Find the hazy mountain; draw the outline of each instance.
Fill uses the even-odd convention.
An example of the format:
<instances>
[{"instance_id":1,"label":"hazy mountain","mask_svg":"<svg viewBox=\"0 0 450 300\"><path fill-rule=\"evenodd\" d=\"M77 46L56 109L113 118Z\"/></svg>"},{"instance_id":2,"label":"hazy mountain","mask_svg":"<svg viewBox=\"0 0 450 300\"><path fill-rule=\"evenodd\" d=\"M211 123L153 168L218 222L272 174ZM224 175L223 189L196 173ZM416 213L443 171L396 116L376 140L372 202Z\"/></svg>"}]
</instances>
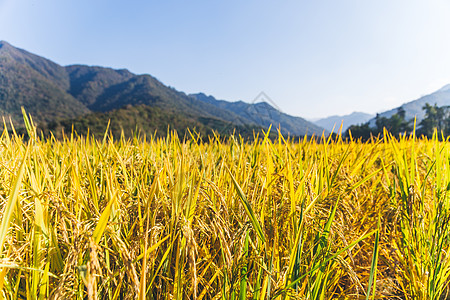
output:
<instances>
[{"instance_id":1,"label":"hazy mountain","mask_svg":"<svg viewBox=\"0 0 450 300\"><path fill-rule=\"evenodd\" d=\"M345 132L346 129L352 125L356 125L365 123L375 116L373 115L361 112L354 112L348 115L339 116L337 115L324 118L320 119L314 121L315 124L324 128L328 131L331 132L334 126L334 132L337 132L342 123L343 125L342 132Z\"/></svg>"},{"instance_id":2,"label":"hazy mountain","mask_svg":"<svg viewBox=\"0 0 450 300\"><path fill-rule=\"evenodd\" d=\"M425 114L424 110L422 109L425 104L428 103L431 105L437 104L437 106L446 106L450 105L450 84L440 89L435 92L410 102L408 102L400 106L405 110L405 119L408 120L417 117L417 124L424 118ZM389 118L398 111L398 107L378 114L379 116ZM372 118L369 123L371 127L375 127L375 118Z\"/></svg>"},{"instance_id":3,"label":"hazy mountain","mask_svg":"<svg viewBox=\"0 0 450 300\"><path fill-rule=\"evenodd\" d=\"M208 96L202 93L189 95L207 104L211 104L219 108L228 110L232 112L236 115L245 120L246 124L255 124L267 128L271 125L275 129L280 126L283 134L299 135L298 136L307 134L311 135L315 133L316 135L321 134L324 130L323 128L305 120L305 119L288 115L277 110L266 102L262 102L251 104L242 101L230 102L223 100L217 100L212 96Z\"/></svg>"}]
</instances>

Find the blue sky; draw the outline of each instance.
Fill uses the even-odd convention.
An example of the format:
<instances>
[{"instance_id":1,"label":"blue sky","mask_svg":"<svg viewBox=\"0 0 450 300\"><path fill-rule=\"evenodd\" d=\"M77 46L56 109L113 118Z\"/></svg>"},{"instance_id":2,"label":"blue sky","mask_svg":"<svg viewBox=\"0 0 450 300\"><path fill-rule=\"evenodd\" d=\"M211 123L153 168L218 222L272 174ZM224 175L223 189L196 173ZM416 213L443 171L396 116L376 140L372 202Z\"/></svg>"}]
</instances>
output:
<instances>
[{"instance_id":1,"label":"blue sky","mask_svg":"<svg viewBox=\"0 0 450 300\"><path fill-rule=\"evenodd\" d=\"M263 90L285 113L310 118L361 111L372 113L392 108L438 89L450 81L450 1L428 0L379 0L375 1L357 0L276 1L194 0L139 1L93 0L0 0L0 39L64 65L75 64L101 65L116 68L126 68L133 72L151 74L166 84L187 93L203 92L228 101L242 100L250 102Z\"/></svg>"}]
</instances>

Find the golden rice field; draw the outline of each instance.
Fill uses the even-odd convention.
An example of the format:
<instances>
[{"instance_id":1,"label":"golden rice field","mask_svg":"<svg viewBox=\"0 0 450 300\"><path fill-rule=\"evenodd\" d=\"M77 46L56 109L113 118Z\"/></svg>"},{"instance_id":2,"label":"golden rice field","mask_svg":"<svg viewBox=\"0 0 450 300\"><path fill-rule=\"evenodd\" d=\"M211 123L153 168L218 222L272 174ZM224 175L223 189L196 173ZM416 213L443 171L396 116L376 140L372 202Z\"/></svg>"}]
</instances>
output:
<instances>
[{"instance_id":1,"label":"golden rice field","mask_svg":"<svg viewBox=\"0 0 450 300\"><path fill-rule=\"evenodd\" d=\"M254 142L246 142L236 136L227 140L216 137L204 143L194 135L184 141L174 133L163 139L121 139L66 136L64 140L38 138L29 121L25 118L29 136L26 140L4 131L0 139L0 289L2 297L8 299L381 299L447 299L449 293L450 257L450 142L409 137L393 138L386 132L383 139L366 142L326 138L291 141L281 137L273 142L262 134Z\"/></svg>"}]
</instances>

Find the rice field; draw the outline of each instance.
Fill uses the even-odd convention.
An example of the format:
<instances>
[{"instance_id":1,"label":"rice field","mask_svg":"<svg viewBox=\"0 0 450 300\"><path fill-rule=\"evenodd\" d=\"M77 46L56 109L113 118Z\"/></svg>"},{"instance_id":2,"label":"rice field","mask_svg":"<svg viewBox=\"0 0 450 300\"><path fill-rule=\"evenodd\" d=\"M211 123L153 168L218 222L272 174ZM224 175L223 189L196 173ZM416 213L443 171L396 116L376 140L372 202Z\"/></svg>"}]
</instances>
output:
<instances>
[{"instance_id":1,"label":"rice field","mask_svg":"<svg viewBox=\"0 0 450 300\"><path fill-rule=\"evenodd\" d=\"M24 138L4 131L0 138L0 295L6 299L382 299L445 299L449 297L450 253L450 191L449 142L438 138L420 140L414 136L391 137L386 131L382 139L365 142L326 137L298 140L287 139L280 135L272 141L263 133L250 143L237 136L225 140L216 135L204 143L196 134L184 140L172 133L166 138L139 138L114 140L108 134L97 139L69 134L62 140L38 137L31 121L25 117L28 136Z\"/></svg>"}]
</instances>

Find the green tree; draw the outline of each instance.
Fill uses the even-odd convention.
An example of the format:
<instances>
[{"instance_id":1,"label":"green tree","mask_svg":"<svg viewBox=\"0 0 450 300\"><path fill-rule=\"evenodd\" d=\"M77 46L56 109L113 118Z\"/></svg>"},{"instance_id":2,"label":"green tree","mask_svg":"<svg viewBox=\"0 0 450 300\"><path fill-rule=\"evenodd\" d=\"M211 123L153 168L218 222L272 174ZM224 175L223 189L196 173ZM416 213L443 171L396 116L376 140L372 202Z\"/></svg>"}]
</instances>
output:
<instances>
[{"instance_id":1,"label":"green tree","mask_svg":"<svg viewBox=\"0 0 450 300\"><path fill-rule=\"evenodd\" d=\"M370 127L369 122L359 125L353 125L348 128L346 132L346 136L349 137L349 131L354 138L362 138L362 140L367 140L374 136L379 135L383 133L383 129L386 128L392 135L397 136L400 134L407 134L413 130L412 120L405 120L406 114L404 109L400 107L395 114L388 118L386 117L382 117L378 114L376 115L375 122L376 127Z\"/></svg>"},{"instance_id":2,"label":"green tree","mask_svg":"<svg viewBox=\"0 0 450 300\"><path fill-rule=\"evenodd\" d=\"M412 131L413 127L412 124L412 120L406 120L405 117L406 114L404 109L401 106L394 115L389 118L381 117L377 114L376 119L376 128L378 133L382 133L385 127L392 135L396 136L400 134L406 134Z\"/></svg>"},{"instance_id":3,"label":"green tree","mask_svg":"<svg viewBox=\"0 0 450 300\"><path fill-rule=\"evenodd\" d=\"M370 139L374 132L373 133L373 128L369 127L369 122L368 122L358 125L352 125L348 128L346 132L346 136L349 137L351 132L352 137L356 138L360 138L364 141L366 141Z\"/></svg>"},{"instance_id":4,"label":"green tree","mask_svg":"<svg viewBox=\"0 0 450 300\"><path fill-rule=\"evenodd\" d=\"M425 111L425 116L423 120L419 123L420 127L418 133L426 136L431 137L434 131L442 132L446 136L450 136L450 111L449 106L438 107L437 104L431 105L427 103L423 108Z\"/></svg>"}]
</instances>

